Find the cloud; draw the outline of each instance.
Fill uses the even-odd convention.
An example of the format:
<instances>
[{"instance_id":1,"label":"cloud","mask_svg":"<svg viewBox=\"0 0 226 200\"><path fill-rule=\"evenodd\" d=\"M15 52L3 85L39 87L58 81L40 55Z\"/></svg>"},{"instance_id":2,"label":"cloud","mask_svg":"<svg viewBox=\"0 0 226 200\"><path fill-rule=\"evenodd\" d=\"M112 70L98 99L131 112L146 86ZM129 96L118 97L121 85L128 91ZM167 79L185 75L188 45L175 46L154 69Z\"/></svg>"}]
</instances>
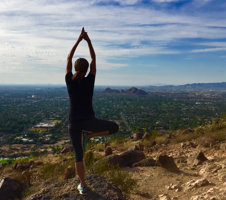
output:
<instances>
[{"instance_id":1,"label":"cloud","mask_svg":"<svg viewBox=\"0 0 226 200\"><path fill-rule=\"evenodd\" d=\"M156 8L151 4L143 4L143 0L127 0L123 1L117 0L112 1L108 0L79 0L75 1L57 0L46 1L44 0L35 0L31 1L23 0L1 0L0 5L0 72L13 71L21 72L23 69L33 72L38 69L47 70L44 66L48 66L50 70L64 70L67 56L84 25L92 40L100 69L109 70L130 67L130 59L142 56L155 55L177 54L184 53L183 48L174 47L183 39L183 44L192 46L191 53L196 53L214 51L224 51L225 46L218 46L214 41L220 38L224 39L226 34L226 26L225 24L226 16L223 12L209 9L211 13L200 10L199 1L193 1L184 5L180 8L173 8L172 10L167 7ZM82 42L76 51L75 56L83 56L89 59L89 51L86 43ZM212 47L196 41L185 41L188 39L196 39L198 38L205 40L210 39L214 42L209 44ZM152 0L157 3L185 2L178 0ZM121 63L118 58L124 58L128 63ZM207 6L213 1L206 1L201 4ZM198 50L197 45L201 46Z\"/></svg>"},{"instance_id":2,"label":"cloud","mask_svg":"<svg viewBox=\"0 0 226 200\"><path fill-rule=\"evenodd\" d=\"M153 2L162 3L168 3L175 2L184 1L182 0L152 0Z\"/></svg>"},{"instance_id":3,"label":"cloud","mask_svg":"<svg viewBox=\"0 0 226 200\"><path fill-rule=\"evenodd\" d=\"M198 49L197 49L190 51L194 53L209 52L222 51L226 51L226 47L223 47L219 48L212 48Z\"/></svg>"}]
</instances>

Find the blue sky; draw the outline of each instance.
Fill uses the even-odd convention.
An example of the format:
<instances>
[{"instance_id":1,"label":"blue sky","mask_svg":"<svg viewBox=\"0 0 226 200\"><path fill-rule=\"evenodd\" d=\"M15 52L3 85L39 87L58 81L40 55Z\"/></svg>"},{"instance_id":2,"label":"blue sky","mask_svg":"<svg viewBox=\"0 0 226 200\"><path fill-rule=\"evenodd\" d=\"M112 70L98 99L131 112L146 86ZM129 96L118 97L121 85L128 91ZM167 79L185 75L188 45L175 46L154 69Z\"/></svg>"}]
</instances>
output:
<instances>
[{"instance_id":1,"label":"blue sky","mask_svg":"<svg viewBox=\"0 0 226 200\"><path fill-rule=\"evenodd\" d=\"M92 41L97 56L97 68L96 85L124 85L137 86L142 85L175 84L215 82L222 82L226 80L226 1L219 0L112 0L15 0L0 0L0 84L64 84L66 57L80 33L82 26L84 26ZM90 60L89 52L86 42L82 41L75 53L74 60L79 57L84 57Z\"/></svg>"}]
</instances>

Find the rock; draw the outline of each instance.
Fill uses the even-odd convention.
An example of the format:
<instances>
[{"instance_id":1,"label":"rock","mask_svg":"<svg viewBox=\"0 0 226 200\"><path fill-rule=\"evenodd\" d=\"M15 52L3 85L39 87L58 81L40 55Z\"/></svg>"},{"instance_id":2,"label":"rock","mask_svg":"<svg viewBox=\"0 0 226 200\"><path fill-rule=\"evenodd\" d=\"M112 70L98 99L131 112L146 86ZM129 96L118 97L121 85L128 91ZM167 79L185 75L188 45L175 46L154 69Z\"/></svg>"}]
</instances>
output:
<instances>
[{"instance_id":1,"label":"rock","mask_svg":"<svg viewBox=\"0 0 226 200\"><path fill-rule=\"evenodd\" d=\"M120 157L123 161L123 166L132 166L132 164L138 162L143 159L145 158L145 156L143 152L138 150L134 150L136 151L127 151L121 154L120 153Z\"/></svg>"},{"instance_id":2,"label":"rock","mask_svg":"<svg viewBox=\"0 0 226 200\"><path fill-rule=\"evenodd\" d=\"M175 190L177 192L181 191L182 189L180 185L179 184L175 184L171 183L170 185L166 187L168 190Z\"/></svg>"},{"instance_id":3,"label":"rock","mask_svg":"<svg viewBox=\"0 0 226 200\"><path fill-rule=\"evenodd\" d=\"M179 170L175 163L173 158L166 155L160 155L157 159L157 164L162 167L170 171L175 172L179 172Z\"/></svg>"},{"instance_id":4,"label":"rock","mask_svg":"<svg viewBox=\"0 0 226 200\"><path fill-rule=\"evenodd\" d=\"M142 139L143 135L143 133L141 132L136 132L138 133L134 133L132 137L134 140L138 140Z\"/></svg>"},{"instance_id":5,"label":"rock","mask_svg":"<svg viewBox=\"0 0 226 200\"><path fill-rule=\"evenodd\" d=\"M216 200L223 199L221 200L225 199L226 193L226 187L225 187L226 185L221 185L223 186L216 186L209 189L205 192L201 193L203 194L196 195L191 197L191 200L198 200L202 199L211 200Z\"/></svg>"},{"instance_id":6,"label":"rock","mask_svg":"<svg viewBox=\"0 0 226 200\"><path fill-rule=\"evenodd\" d=\"M220 145L220 149L223 151L226 151L226 143L221 143Z\"/></svg>"},{"instance_id":7,"label":"rock","mask_svg":"<svg viewBox=\"0 0 226 200\"><path fill-rule=\"evenodd\" d=\"M118 155L113 154L105 157L106 161L110 163L111 164L122 166L124 166L124 164L122 158Z\"/></svg>"},{"instance_id":8,"label":"rock","mask_svg":"<svg viewBox=\"0 0 226 200\"><path fill-rule=\"evenodd\" d=\"M205 156L203 152L199 152L194 161L193 166L201 165L204 161L208 160Z\"/></svg>"},{"instance_id":9,"label":"rock","mask_svg":"<svg viewBox=\"0 0 226 200\"><path fill-rule=\"evenodd\" d=\"M166 194L160 194L162 195L158 195L159 199L160 200L170 200L170 197Z\"/></svg>"},{"instance_id":10,"label":"rock","mask_svg":"<svg viewBox=\"0 0 226 200\"><path fill-rule=\"evenodd\" d=\"M181 143L181 147L184 148L193 147L191 148L195 148L198 146L196 144L190 141L185 142Z\"/></svg>"},{"instance_id":11,"label":"rock","mask_svg":"<svg viewBox=\"0 0 226 200\"><path fill-rule=\"evenodd\" d=\"M29 161L31 162L22 163L24 162L16 163L15 164L13 168L15 168L13 169L24 171L22 170L27 170L34 165L34 161Z\"/></svg>"},{"instance_id":12,"label":"rock","mask_svg":"<svg viewBox=\"0 0 226 200\"><path fill-rule=\"evenodd\" d=\"M198 188L204 186L210 185L210 183L207 179L203 178L201 179L188 181L188 182L184 184L184 190L186 191L190 190L194 188Z\"/></svg>"},{"instance_id":13,"label":"rock","mask_svg":"<svg viewBox=\"0 0 226 200\"><path fill-rule=\"evenodd\" d=\"M72 167L70 164L66 170L65 170L64 174L64 178L65 180L71 178L73 178L75 175L75 167Z\"/></svg>"},{"instance_id":14,"label":"rock","mask_svg":"<svg viewBox=\"0 0 226 200\"><path fill-rule=\"evenodd\" d=\"M64 146L60 153L64 154L69 152L73 152L73 147L71 145L68 145Z\"/></svg>"},{"instance_id":15,"label":"rock","mask_svg":"<svg viewBox=\"0 0 226 200\"><path fill-rule=\"evenodd\" d=\"M105 149L105 156L111 155L112 153L112 148L109 146L108 145Z\"/></svg>"},{"instance_id":16,"label":"rock","mask_svg":"<svg viewBox=\"0 0 226 200\"><path fill-rule=\"evenodd\" d=\"M156 161L152 158L146 158L148 159L144 159L140 161L135 163L132 165L133 167L144 166L156 166Z\"/></svg>"},{"instance_id":17,"label":"rock","mask_svg":"<svg viewBox=\"0 0 226 200\"><path fill-rule=\"evenodd\" d=\"M214 163L212 163L208 164L210 163L207 164L200 169L199 174L206 177L209 176L213 175L215 173L223 167Z\"/></svg>"},{"instance_id":18,"label":"rock","mask_svg":"<svg viewBox=\"0 0 226 200\"><path fill-rule=\"evenodd\" d=\"M224 168L218 171L218 179L223 182L226 182L226 168Z\"/></svg>"},{"instance_id":19,"label":"rock","mask_svg":"<svg viewBox=\"0 0 226 200\"><path fill-rule=\"evenodd\" d=\"M105 142L104 144L106 149L109 145L110 147L110 142Z\"/></svg>"},{"instance_id":20,"label":"rock","mask_svg":"<svg viewBox=\"0 0 226 200\"><path fill-rule=\"evenodd\" d=\"M139 144L139 149L140 151L144 151L144 145L140 143Z\"/></svg>"},{"instance_id":21,"label":"rock","mask_svg":"<svg viewBox=\"0 0 226 200\"><path fill-rule=\"evenodd\" d=\"M117 163L120 167L124 167L128 166L131 167L133 163L139 162L141 160L145 158L145 156L143 152L141 151L137 151L139 150L134 151L130 150L131 151L127 151L119 155L110 155L105 157L106 161L112 164L116 164L117 166Z\"/></svg>"},{"instance_id":22,"label":"rock","mask_svg":"<svg viewBox=\"0 0 226 200\"><path fill-rule=\"evenodd\" d=\"M140 150L138 146L136 145L129 147L129 149L127 150L131 151Z\"/></svg>"},{"instance_id":23,"label":"rock","mask_svg":"<svg viewBox=\"0 0 226 200\"><path fill-rule=\"evenodd\" d=\"M86 175L86 181L91 190L86 194L88 195L80 195L77 190L76 188L77 186L80 182L78 177L76 177L59 182L55 183L46 181L46 183L42 183L38 188L38 192L32 195L25 200L50 200L54 199L67 200L84 200L88 199L103 200L125 200L120 189L115 185L107 181L104 177L97 175Z\"/></svg>"},{"instance_id":24,"label":"rock","mask_svg":"<svg viewBox=\"0 0 226 200\"><path fill-rule=\"evenodd\" d=\"M20 196L24 188L24 187L21 182L18 181L7 177L0 179L0 198L3 200L11 200L15 198L20 198Z\"/></svg>"}]
</instances>

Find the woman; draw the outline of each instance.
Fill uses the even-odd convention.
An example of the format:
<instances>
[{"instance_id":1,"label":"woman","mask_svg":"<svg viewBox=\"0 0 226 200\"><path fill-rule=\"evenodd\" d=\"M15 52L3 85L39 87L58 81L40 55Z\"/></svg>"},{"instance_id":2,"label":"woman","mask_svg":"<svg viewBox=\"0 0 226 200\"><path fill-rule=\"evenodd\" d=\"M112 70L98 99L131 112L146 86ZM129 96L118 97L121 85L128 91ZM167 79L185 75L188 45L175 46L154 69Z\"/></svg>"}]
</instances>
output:
<instances>
[{"instance_id":1,"label":"woman","mask_svg":"<svg viewBox=\"0 0 226 200\"><path fill-rule=\"evenodd\" d=\"M117 132L119 127L116 123L108 121L95 118L95 114L93 110L92 103L92 98L93 94L96 71L96 58L94 50L90 39L88 35L85 31L83 26L80 36L77 41L74 45L69 54L67 58L66 74L65 79L67 86L68 93L70 98L69 128L69 132L75 153L75 168L79 177L81 183L79 184L77 188L80 194L86 194L88 190L87 185L85 181L85 172L83 160L83 154L85 150L86 142L89 138L97 136L103 136L115 133ZM91 57L90 67L90 71L87 77L85 77L89 64L87 60L83 58L80 58L75 61L74 66L76 72L73 76L72 71L72 58L76 49L79 44L83 39L88 43L88 45Z\"/></svg>"}]
</instances>

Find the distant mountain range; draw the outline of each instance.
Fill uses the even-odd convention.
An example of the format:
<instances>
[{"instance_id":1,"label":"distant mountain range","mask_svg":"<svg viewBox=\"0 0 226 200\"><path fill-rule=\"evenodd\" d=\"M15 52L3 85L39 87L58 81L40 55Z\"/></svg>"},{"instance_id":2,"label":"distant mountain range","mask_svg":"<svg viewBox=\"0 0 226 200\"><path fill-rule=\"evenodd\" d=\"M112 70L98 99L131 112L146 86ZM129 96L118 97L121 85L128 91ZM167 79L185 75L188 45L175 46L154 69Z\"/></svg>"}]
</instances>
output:
<instances>
[{"instance_id":1,"label":"distant mountain range","mask_svg":"<svg viewBox=\"0 0 226 200\"><path fill-rule=\"evenodd\" d=\"M173 85L155 86L148 86L140 87L143 89L149 91L165 91L170 92L183 91L187 92L192 91L208 90L209 92L210 90L217 91L226 91L226 82L223 82L219 83L197 83L181 85L176 85L178 86Z\"/></svg>"},{"instance_id":2,"label":"distant mountain range","mask_svg":"<svg viewBox=\"0 0 226 200\"><path fill-rule=\"evenodd\" d=\"M148 93L143 90L139 89L135 87L131 87L130 89L124 90L120 90L108 88L104 89L102 93L115 94L123 94L138 95L147 95Z\"/></svg>"},{"instance_id":3,"label":"distant mountain range","mask_svg":"<svg viewBox=\"0 0 226 200\"><path fill-rule=\"evenodd\" d=\"M114 87L114 89L108 87L102 90L102 93L113 94L122 94L141 95L147 95L149 91L150 92L187 92L206 91L226 91L226 82L222 82L220 83L199 83L180 85L173 85L153 86L144 86L139 89L135 87L132 87L128 89L122 88L124 89L120 89L120 87Z\"/></svg>"}]
</instances>

